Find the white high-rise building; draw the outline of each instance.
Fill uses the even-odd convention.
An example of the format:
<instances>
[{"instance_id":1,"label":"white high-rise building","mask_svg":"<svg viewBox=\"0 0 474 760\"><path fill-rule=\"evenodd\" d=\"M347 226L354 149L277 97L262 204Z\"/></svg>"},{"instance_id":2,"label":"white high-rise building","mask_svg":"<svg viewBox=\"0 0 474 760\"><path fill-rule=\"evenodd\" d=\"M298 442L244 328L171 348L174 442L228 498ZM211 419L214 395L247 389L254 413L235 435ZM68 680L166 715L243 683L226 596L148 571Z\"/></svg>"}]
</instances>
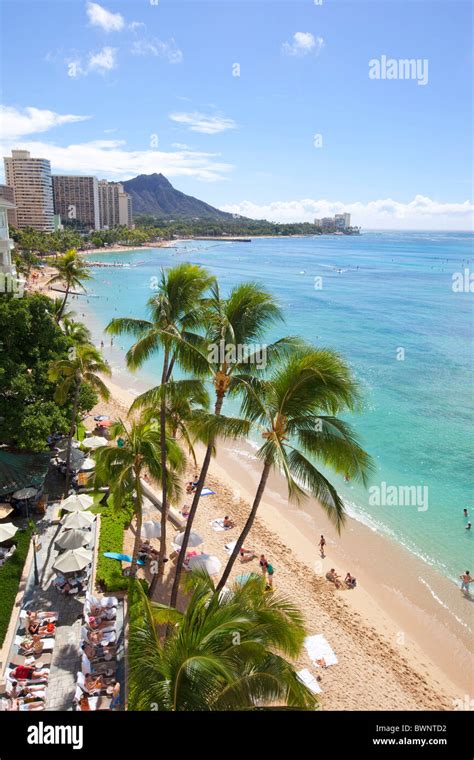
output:
<instances>
[{"instance_id":1,"label":"white high-rise building","mask_svg":"<svg viewBox=\"0 0 474 760\"><path fill-rule=\"evenodd\" d=\"M42 158L32 158L27 150L12 150L12 156L4 158L6 183L9 187L13 188L15 194L16 214L19 228L31 227L39 231L54 232L54 211L50 161Z\"/></svg>"},{"instance_id":2,"label":"white high-rise building","mask_svg":"<svg viewBox=\"0 0 474 760\"><path fill-rule=\"evenodd\" d=\"M100 220L101 228L110 229L119 225L124 225L130 227L132 224L132 216L131 197L125 192L122 183L108 182L106 179L99 181L99 198Z\"/></svg>"},{"instance_id":3,"label":"white high-rise building","mask_svg":"<svg viewBox=\"0 0 474 760\"><path fill-rule=\"evenodd\" d=\"M350 220L351 216L347 213L340 214L336 214L334 218L334 224L337 229L346 229L350 227Z\"/></svg>"},{"instance_id":4,"label":"white high-rise building","mask_svg":"<svg viewBox=\"0 0 474 760\"><path fill-rule=\"evenodd\" d=\"M15 277L16 271L12 261L11 252L15 246L9 235L8 218L8 212L14 208L14 205L9 201L0 198L0 277L4 280L6 276L10 276ZM1 288L0 292L3 292Z\"/></svg>"}]
</instances>

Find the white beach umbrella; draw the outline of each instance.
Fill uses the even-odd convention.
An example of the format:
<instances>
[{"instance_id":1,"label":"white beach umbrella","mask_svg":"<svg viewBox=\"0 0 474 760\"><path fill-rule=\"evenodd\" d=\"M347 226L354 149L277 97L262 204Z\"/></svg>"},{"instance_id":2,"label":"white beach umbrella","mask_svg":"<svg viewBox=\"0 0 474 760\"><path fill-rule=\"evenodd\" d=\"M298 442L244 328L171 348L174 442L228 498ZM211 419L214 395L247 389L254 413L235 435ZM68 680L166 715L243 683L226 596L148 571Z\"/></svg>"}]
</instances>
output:
<instances>
[{"instance_id":1,"label":"white beach umbrella","mask_svg":"<svg viewBox=\"0 0 474 760\"><path fill-rule=\"evenodd\" d=\"M11 523L0 524L0 543L8 540L14 536L17 532L18 528Z\"/></svg>"},{"instance_id":2,"label":"white beach umbrella","mask_svg":"<svg viewBox=\"0 0 474 760\"><path fill-rule=\"evenodd\" d=\"M94 469L95 467L95 462L92 458L88 457L83 461L83 462L80 468L81 471L89 471Z\"/></svg>"},{"instance_id":3,"label":"white beach umbrella","mask_svg":"<svg viewBox=\"0 0 474 760\"><path fill-rule=\"evenodd\" d=\"M39 490L33 487L27 487L19 490L13 493L13 498L22 500L23 499L29 499L36 495Z\"/></svg>"},{"instance_id":4,"label":"white beach umbrella","mask_svg":"<svg viewBox=\"0 0 474 760\"><path fill-rule=\"evenodd\" d=\"M85 494L72 494L61 502L61 508L71 512L74 511L82 511L87 509L92 506L94 502L93 498Z\"/></svg>"},{"instance_id":5,"label":"white beach umbrella","mask_svg":"<svg viewBox=\"0 0 474 760\"><path fill-rule=\"evenodd\" d=\"M78 529L64 530L56 541L58 546L64 549L76 549L85 545L89 542L91 535L90 533L87 534Z\"/></svg>"},{"instance_id":6,"label":"white beach umbrella","mask_svg":"<svg viewBox=\"0 0 474 760\"><path fill-rule=\"evenodd\" d=\"M191 531L189 535L188 546L191 547L196 547L201 545L204 543L204 539L197 532ZM173 538L173 543L177 546L181 547L185 536L185 532L183 531Z\"/></svg>"},{"instance_id":7,"label":"white beach umbrella","mask_svg":"<svg viewBox=\"0 0 474 760\"><path fill-rule=\"evenodd\" d=\"M107 446L108 442L106 438L99 436L93 436L83 440L82 445L86 448L92 449L96 449L103 446Z\"/></svg>"},{"instance_id":8,"label":"white beach umbrella","mask_svg":"<svg viewBox=\"0 0 474 760\"><path fill-rule=\"evenodd\" d=\"M64 529L81 529L90 527L95 520L95 516L91 512L83 511L74 511L63 517L61 521Z\"/></svg>"},{"instance_id":9,"label":"white beach umbrella","mask_svg":"<svg viewBox=\"0 0 474 760\"><path fill-rule=\"evenodd\" d=\"M141 537L146 539L159 538L161 535L161 526L159 522L152 520L148 520L143 523L141 531Z\"/></svg>"},{"instance_id":10,"label":"white beach umbrella","mask_svg":"<svg viewBox=\"0 0 474 760\"><path fill-rule=\"evenodd\" d=\"M61 557L59 557L56 561L53 568L61 572L72 572L79 571L83 569L92 562L93 556L92 552L82 548L66 551Z\"/></svg>"},{"instance_id":11,"label":"white beach umbrella","mask_svg":"<svg viewBox=\"0 0 474 760\"><path fill-rule=\"evenodd\" d=\"M188 566L189 570L205 570L210 575L215 575L219 573L222 565L219 559L213 555L201 554L200 555L194 556L189 559Z\"/></svg>"}]
</instances>

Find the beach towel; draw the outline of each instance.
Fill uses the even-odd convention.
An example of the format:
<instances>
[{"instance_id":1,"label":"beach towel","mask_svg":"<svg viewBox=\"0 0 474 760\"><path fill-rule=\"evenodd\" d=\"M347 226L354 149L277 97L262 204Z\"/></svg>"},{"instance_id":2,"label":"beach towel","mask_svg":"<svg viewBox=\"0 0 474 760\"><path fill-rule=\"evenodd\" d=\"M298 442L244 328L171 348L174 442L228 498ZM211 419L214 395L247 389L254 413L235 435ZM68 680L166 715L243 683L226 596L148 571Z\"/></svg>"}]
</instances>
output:
<instances>
[{"instance_id":1,"label":"beach towel","mask_svg":"<svg viewBox=\"0 0 474 760\"><path fill-rule=\"evenodd\" d=\"M219 532L221 532L230 529L223 526L224 518L218 518L216 519L211 521L210 524L214 531Z\"/></svg>"},{"instance_id":2,"label":"beach towel","mask_svg":"<svg viewBox=\"0 0 474 760\"><path fill-rule=\"evenodd\" d=\"M318 682L311 672L307 669L303 669L296 673L300 681L306 685L313 693L321 693L322 690Z\"/></svg>"},{"instance_id":3,"label":"beach towel","mask_svg":"<svg viewBox=\"0 0 474 760\"><path fill-rule=\"evenodd\" d=\"M324 659L327 667L338 663L337 657L328 642L322 634L307 637L305 638L304 645L313 664L319 667L317 660Z\"/></svg>"},{"instance_id":4,"label":"beach towel","mask_svg":"<svg viewBox=\"0 0 474 760\"><path fill-rule=\"evenodd\" d=\"M236 545L237 541L232 541L234 542L230 542L224 546L225 550L230 556L232 553L232 552Z\"/></svg>"},{"instance_id":5,"label":"beach towel","mask_svg":"<svg viewBox=\"0 0 474 760\"><path fill-rule=\"evenodd\" d=\"M216 493L210 489L206 487L204 487L201 492L201 496L213 495Z\"/></svg>"}]
</instances>

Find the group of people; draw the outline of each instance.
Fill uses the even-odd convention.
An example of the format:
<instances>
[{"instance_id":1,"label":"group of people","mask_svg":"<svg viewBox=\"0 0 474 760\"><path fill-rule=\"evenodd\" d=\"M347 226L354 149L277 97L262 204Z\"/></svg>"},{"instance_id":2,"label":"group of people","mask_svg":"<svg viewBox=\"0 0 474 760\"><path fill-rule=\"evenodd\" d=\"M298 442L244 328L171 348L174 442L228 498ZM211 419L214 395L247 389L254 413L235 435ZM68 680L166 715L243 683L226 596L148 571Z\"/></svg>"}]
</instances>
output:
<instances>
[{"instance_id":1,"label":"group of people","mask_svg":"<svg viewBox=\"0 0 474 760\"><path fill-rule=\"evenodd\" d=\"M76 708L81 711L94 709L89 701L91 697L102 696L110 698L110 703L106 708L112 710L117 709L120 703L120 684L116 678L117 638L116 626L117 608L117 600L111 596L100 599L87 595L83 613L84 619L84 628L81 644L81 649L83 656L83 678L78 673L78 683L75 699Z\"/></svg>"},{"instance_id":2,"label":"group of people","mask_svg":"<svg viewBox=\"0 0 474 760\"><path fill-rule=\"evenodd\" d=\"M356 588L357 583L356 578L352 576L350 572L347 572L343 581L336 571L335 568L331 568L326 574L326 579L334 584L337 589L345 588L352 589Z\"/></svg>"},{"instance_id":3,"label":"group of people","mask_svg":"<svg viewBox=\"0 0 474 760\"><path fill-rule=\"evenodd\" d=\"M198 484L199 477L196 473L196 475L194 475L194 480L187 483L186 486L186 492L189 494L194 493L196 489Z\"/></svg>"}]
</instances>

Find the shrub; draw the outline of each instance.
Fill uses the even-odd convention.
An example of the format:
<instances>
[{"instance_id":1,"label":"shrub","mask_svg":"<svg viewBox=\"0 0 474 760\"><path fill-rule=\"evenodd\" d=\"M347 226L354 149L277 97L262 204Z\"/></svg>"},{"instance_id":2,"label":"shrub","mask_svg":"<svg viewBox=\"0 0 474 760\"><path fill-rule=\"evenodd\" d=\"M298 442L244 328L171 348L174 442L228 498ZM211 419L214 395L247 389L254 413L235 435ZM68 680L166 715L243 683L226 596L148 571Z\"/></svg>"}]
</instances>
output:
<instances>
[{"instance_id":1,"label":"shrub","mask_svg":"<svg viewBox=\"0 0 474 760\"><path fill-rule=\"evenodd\" d=\"M128 579L122 576L122 566L118 561L103 556L104 552L121 552L123 548L123 540L124 532L133 517L133 508L131 502L118 511L114 508L112 498L108 497L107 506L99 504L91 509L92 512L101 516L101 522L96 573L96 582L103 592L127 591L128 587ZM142 584L146 592L149 584L143 579Z\"/></svg>"},{"instance_id":2,"label":"shrub","mask_svg":"<svg viewBox=\"0 0 474 760\"><path fill-rule=\"evenodd\" d=\"M31 530L25 530L17 533L16 542L16 551L5 563L0 569L0 647L3 644L9 624L19 585L30 543L31 535Z\"/></svg>"}]
</instances>

